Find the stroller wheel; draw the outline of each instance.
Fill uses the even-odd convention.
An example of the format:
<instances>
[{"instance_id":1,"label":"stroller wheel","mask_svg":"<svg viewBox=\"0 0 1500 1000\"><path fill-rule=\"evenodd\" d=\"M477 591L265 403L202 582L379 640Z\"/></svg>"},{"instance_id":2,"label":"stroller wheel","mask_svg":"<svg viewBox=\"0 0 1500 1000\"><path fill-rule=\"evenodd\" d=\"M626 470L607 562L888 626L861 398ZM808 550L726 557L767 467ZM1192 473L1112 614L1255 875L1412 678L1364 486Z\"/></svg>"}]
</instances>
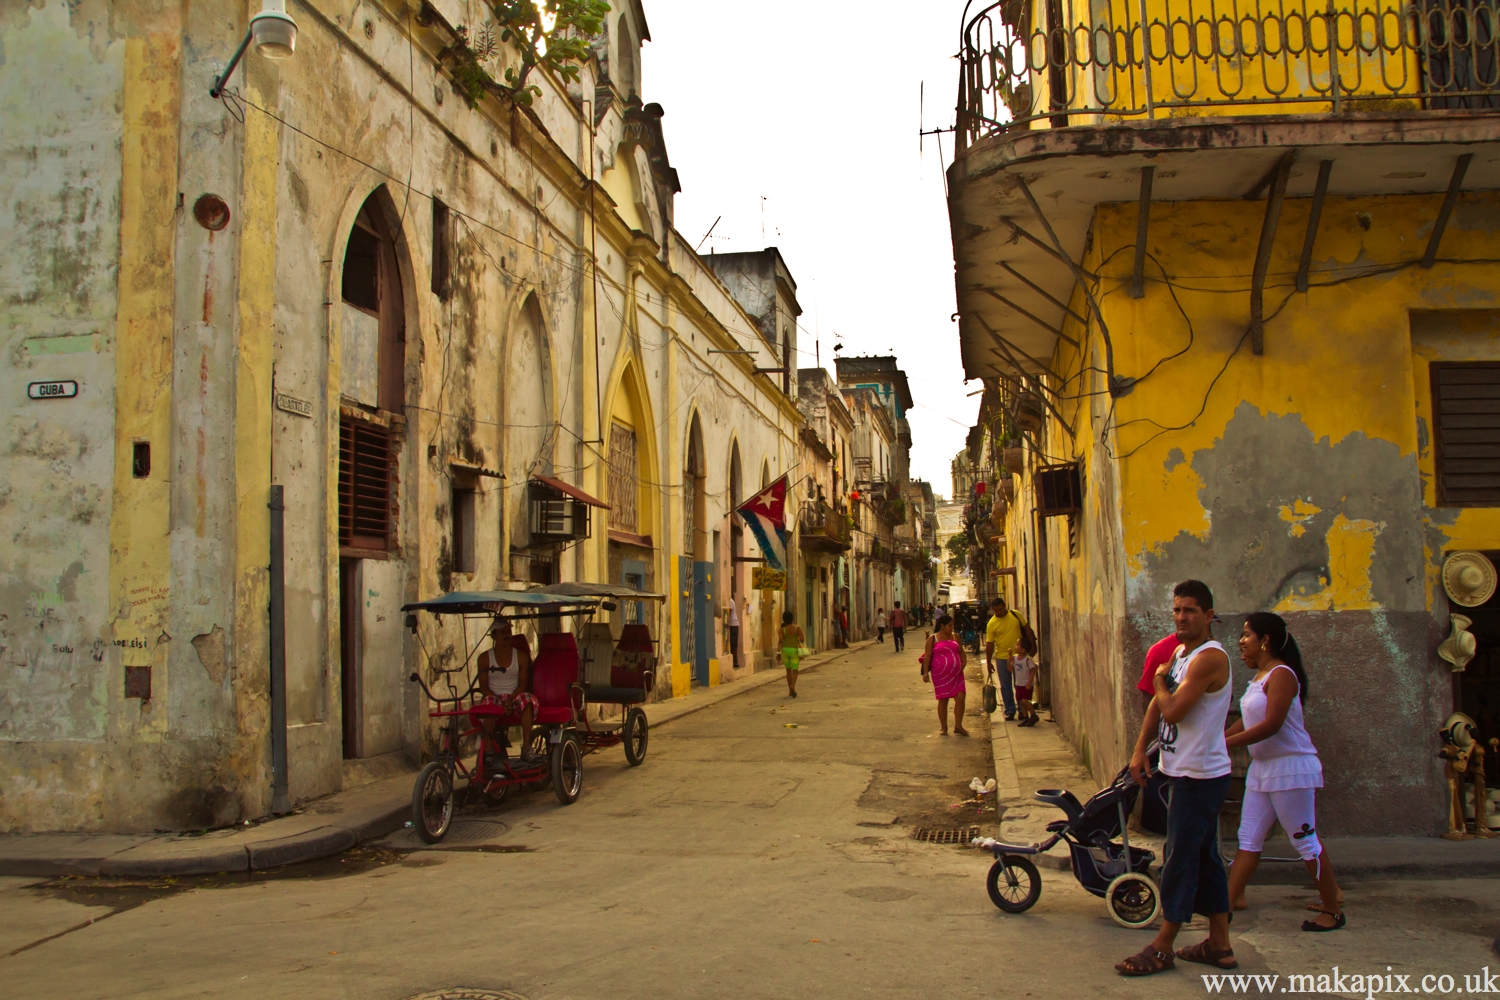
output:
<instances>
[{"instance_id":1,"label":"stroller wheel","mask_svg":"<svg viewBox=\"0 0 1500 1000\"><path fill-rule=\"evenodd\" d=\"M1033 906L1039 897L1041 890L1041 880L1037 869L1030 859L1017 855L1005 855L995 860L988 873L987 887L990 898L997 907L1008 913L1021 913Z\"/></svg>"},{"instance_id":2,"label":"stroller wheel","mask_svg":"<svg viewBox=\"0 0 1500 1000\"><path fill-rule=\"evenodd\" d=\"M1160 914L1161 900L1158 886L1150 877L1135 873L1125 873L1112 880L1106 890L1104 897L1109 914L1121 926L1132 929L1146 928L1155 921Z\"/></svg>"}]
</instances>

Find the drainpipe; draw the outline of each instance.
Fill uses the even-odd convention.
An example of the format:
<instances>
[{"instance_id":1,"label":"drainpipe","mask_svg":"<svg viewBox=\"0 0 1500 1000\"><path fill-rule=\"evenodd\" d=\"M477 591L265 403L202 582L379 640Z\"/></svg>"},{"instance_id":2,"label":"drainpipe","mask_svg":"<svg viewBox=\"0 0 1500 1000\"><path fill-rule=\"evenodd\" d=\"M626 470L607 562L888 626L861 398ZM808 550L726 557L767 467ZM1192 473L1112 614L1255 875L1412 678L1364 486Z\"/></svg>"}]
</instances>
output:
<instances>
[{"instance_id":1,"label":"drainpipe","mask_svg":"<svg viewBox=\"0 0 1500 1000\"><path fill-rule=\"evenodd\" d=\"M286 698L285 587L284 544L284 486L272 485L269 506L270 512L270 692L273 783L271 812L277 816L292 812L288 794L288 764Z\"/></svg>"}]
</instances>

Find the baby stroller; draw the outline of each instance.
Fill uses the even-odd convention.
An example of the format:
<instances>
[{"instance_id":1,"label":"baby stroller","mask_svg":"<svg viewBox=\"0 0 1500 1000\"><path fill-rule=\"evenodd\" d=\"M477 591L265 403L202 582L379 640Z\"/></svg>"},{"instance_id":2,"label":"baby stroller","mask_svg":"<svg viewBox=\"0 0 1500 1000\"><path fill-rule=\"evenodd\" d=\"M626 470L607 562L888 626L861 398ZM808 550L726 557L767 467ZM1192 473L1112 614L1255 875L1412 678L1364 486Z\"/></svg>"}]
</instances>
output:
<instances>
[{"instance_id":1,"label":"baby stroller","mask_svg":"<svg viewBox=\"0 0 1500 1000\"><path fill-rule=\"evenodd\" d=\"M1104 898L1109 915L1122 927L1146 928L1158 917L1161 905L1159 888L1149 873L1155 853L1130 846L1127 819L1141 790L1127 768L1120 771L1111 785L1081 804L1068 790L1044 789L1036 791L1035 799L1060 807L1067 817L1048 824L1046 828L1052 835L1045 841L1025 847L1003 844L987 838L977 845L991 850L996 859L987 876L988 895L997 907L1009 913L1022 913L1035 904L1041 892L1041 880L1031 856L1047 851L1061 839L1070 847L1072 873L1089 893Z\"/></svg>"}]
</instances>

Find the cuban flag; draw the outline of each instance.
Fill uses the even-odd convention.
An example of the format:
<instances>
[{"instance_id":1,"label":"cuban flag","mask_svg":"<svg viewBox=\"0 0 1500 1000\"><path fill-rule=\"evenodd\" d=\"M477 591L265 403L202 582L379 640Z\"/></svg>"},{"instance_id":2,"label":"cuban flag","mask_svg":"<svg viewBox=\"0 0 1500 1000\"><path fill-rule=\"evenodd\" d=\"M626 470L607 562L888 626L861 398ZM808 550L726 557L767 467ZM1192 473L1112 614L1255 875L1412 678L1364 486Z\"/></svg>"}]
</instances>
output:
<instances>
[{"instance_id":1,"label":"cuban flag","mask_svg":"<svg viewBox=\"0 0 1500 1000\"><path fill-rule=\"evenodd\" d=\"M780 571L786 571L786 542L789 534L786 527L785 508L787 487L787 476L783 475L736 510L756 538L768 568Z\"/></svg>"}]
</instances>

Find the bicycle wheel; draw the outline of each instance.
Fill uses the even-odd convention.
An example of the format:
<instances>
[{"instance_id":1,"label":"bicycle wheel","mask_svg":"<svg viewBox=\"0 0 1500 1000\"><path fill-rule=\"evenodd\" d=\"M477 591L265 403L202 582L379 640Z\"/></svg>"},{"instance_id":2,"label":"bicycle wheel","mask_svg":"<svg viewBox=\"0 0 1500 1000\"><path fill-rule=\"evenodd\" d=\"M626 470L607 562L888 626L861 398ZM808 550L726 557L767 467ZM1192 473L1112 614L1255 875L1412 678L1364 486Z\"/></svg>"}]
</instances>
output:
<instances>
[{"instance_id":1,"label":"bicycle wheel","mask_svg":"<svg viewBox=\"0 0 1500 1000\"><path fill-rule=\"evenodd\" d=\"M987 888L992 902L999 908L1008 913L1022 913L1032 907L1040 896L1041 882L1038 870L1029 858L1017 855L1004 855L995 861L989 870L987 881Z\"/></svg>"},{"instance_id":2,"label":"bicycle wheel","mask_svg":"<svg viewBox=\"0 0 1500 1000\"><path fill-rule=\"evenodd\" d=\"M649 738L649 727L645 714L641 709L632 707L627 712L623 728L624 753L630 766L639 766L643 761L646 754Z\"/></svg>"},{"instance_id":3,"label":"bicycle wheel","mask_svg":"<svg viewBox=\"0 0 1500 1000\"><path fill-rule=\"evenodd\" d=\"M569 734L553 747L551 761L551 774L553 789L559 801L563 804L570 804L576 800L581 791L582 781L582 754L577 737Z\"/></svg>"},{"instance_id":4,"label":"bicycle wheel","mask_svg":"<svg viewBox=\"0 0 1500 1000\"><path fill-rule=\"evenodd\" d=\"M454 808L454 790L452 774L442 762L435 761L427 764L419 774L414 786L412 800L413 825L422 840L430 844L437 843L444 838L451 824Z\"/></svg>"}]
</instances>

